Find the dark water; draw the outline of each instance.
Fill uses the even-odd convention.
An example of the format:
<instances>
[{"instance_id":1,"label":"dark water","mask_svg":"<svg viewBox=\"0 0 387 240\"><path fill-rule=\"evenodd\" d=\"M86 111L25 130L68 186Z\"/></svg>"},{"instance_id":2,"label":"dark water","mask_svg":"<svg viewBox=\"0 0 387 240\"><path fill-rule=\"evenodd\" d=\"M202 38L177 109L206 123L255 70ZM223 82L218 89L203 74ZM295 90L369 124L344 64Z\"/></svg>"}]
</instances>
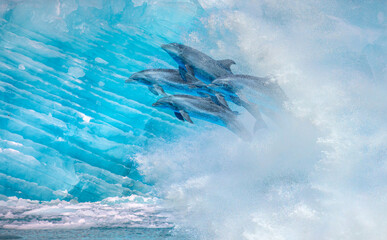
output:
<instances>
[{"instance_id":1,"label":"dark water","mask_svg":"<svg viewBox=\"0 0 387 240\"><path fill-rule=\"evenodd\" d=\"M145 240L150 239L154 240L161 239L175 240L180 239L193 239L188 237L181 233L177 233L171 229L163 228L96 228L92 229L74 229L36 230L18 230L0 229L0 239L26 239L30 240L55 239L67 239L71 240L76 239L82 240L101 239L116 239Z\"/></svg>"}]
</instances>

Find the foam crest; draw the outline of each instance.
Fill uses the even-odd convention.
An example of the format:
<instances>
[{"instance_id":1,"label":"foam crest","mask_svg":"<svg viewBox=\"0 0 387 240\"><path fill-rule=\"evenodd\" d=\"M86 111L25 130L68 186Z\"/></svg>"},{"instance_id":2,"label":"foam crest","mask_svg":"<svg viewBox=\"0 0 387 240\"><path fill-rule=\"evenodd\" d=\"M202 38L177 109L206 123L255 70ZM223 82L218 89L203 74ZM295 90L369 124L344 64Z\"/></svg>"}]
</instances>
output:
<instances>
[{"instance_id":1,"label":"foam crest","mask_svg":"<svg viewBox=\"0 0 387 240\"><path fill-rule=\"evenodd\" d=\"M0 227L4 229L15 229L19 230L28 229L71 229L100 228L106 227L113 228L123 227L130 228L139 228L143 227L150 228L170 228L174 225L167 221L167 214L162 212L160 207L156 206L157 198L144 197L133 195L129 197L117 198L108 198L98 202L81 203L55 200L47 202L43 202L21 199L15 197L11 197L0 201L1 210L0 215Z\"/></svg>"}]
</instances>

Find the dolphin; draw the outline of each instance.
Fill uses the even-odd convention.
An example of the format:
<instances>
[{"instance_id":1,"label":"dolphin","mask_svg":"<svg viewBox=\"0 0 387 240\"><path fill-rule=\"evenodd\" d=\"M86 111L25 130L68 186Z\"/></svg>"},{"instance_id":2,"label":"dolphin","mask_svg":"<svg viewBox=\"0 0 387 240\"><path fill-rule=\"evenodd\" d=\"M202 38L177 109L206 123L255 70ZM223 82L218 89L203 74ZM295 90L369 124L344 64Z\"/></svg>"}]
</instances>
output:
<instances>
[{"instance_id":1,"label":"dolphin","mask_svg":"<svg viewBox=\"0 0 387 240\"><path fill-rule=\"evenodd\" d=\"M236 96L236 93L240 93L243 91L247 93L253 93L258 94L261 98L265 98L269 97L277 103L282 104L287 100L287 96L278 84L273 78L269 77L258 77L246 75L233 75L231 76L223 77L219 78L212 82L209 86L210 88L215 89L226 95Z\"/></svg>"},{"instance_id":2,"label":"dolphin","mask_svg":"<svg viewBox=\"0 0 387 240\"><path fill-rule=\"evenodd\" d=\"M221 77L232 75L231 65L236 63L232 60L228 59L218 61L199 51L190 47L181 44L175 43L171 43L162 45L161 48L165 50L179 65L179 71L184 79L185 72L188 72L192 75L198 78L206 83L211 83L215 79Z\"/></svg>"},{"instance_id":3,"label":"dolphin","mask_svg":"<svg viewBox=\"0 0 387 240\"><path fill-rule=\"evenodd\" d=\"M163 97L153 104L154 107L170 109L172 110L177 118L182 121L186 121L193 124L191 117L201 119L227 128L235 134L247 141L251 140L251 135L239 121L237 121L236 114L228 108L222 105L219 105L213 102L210 98L200 97L188 95L170 95L172 96Z\"/></svg>"},{"instance_id":4,"label":"dolphin","mask_svg":"<svg viewBox=\"0 0 387 240\"><path fill-rule=\"evenodd\" d=\"M187 73L185 75L185 81L181 76L178 70L172 69L151 69L147 70L144 70L133 74L124 82L129 83L136 82L144 85L148 87L151 92L156 95L160 95L167 96L166 91L175 91L192 92L191 88L192 89L197 88L205 88L206 85L191 75Z\"/></svg>"},{"instance_id":5,"label":"dolphin","mask_svg":"<svg viewBox=\"0 0 387 240\"><path fill-rule=\"evenodd\" d=\"M287 100L287 96L276 82L270 77L258 77L246 75L233 75L230 76L219 78L213 81L208 87L220 93L225 99L245 108L251 115L255 117L257 121L254 129L257 130L258 128L265 127L260 111L264 112L267 115L274 118L277 112L282 110L284 102Z\"/></svg>"},{"instance_id":6,"label":"dolphin","mask_svg":"<svg viewBox=\"0 0 387 240\"><path fill-rule=\"evenodd\" d=\"M193 95L198 96L203 96L210 97L215 103L223 105L226 107L228 107L227 103L221 95L212 90L208 88L206 84L191 75L187 71L185 74L185 81L181 76L178 70L172 69L148 69L150 70L145 70L135 73L128 78L125 82L130 83L136 82L143 85L148 86L148 89L155 95L160 95L167 96L167 92Z\"/></svg>"}]
</instances>

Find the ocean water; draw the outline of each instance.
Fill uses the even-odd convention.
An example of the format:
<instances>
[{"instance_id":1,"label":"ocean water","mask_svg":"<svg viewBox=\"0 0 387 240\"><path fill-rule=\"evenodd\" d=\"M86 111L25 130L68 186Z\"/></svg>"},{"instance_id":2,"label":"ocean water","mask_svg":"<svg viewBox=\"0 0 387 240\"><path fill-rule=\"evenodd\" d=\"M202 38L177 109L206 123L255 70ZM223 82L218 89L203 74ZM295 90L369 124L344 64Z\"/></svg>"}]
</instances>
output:
<instances>
[{"instance_id":1,"label":"ocean water","mask_svg":"<svg viewBox=\"0 0 387 240\"><path fill-rule=\"evenodd\" d=\"M264 0L260 1L214 0L95 0L15 1L1 0L0 8L0 239L176 239L384 239L387 232L387 125L387 1ZM216 59L233 59L237 64L232 66L233 73L275 77L290 100L286 103L287 114L282 115L279 124L264 116L268 127L257 132L250 143L243 141L225 128L194 119L195 125L182 123L169 112L151 107L158 97L150 93L146 87L123 83L132 73L149 68L176 68L176 64L159 46L171 42L179 42L204 52ZM233 109L242 112L237 118L250 129L254 128L254 120L243 108L230 104Z\"/></svg>"}]
</instances>

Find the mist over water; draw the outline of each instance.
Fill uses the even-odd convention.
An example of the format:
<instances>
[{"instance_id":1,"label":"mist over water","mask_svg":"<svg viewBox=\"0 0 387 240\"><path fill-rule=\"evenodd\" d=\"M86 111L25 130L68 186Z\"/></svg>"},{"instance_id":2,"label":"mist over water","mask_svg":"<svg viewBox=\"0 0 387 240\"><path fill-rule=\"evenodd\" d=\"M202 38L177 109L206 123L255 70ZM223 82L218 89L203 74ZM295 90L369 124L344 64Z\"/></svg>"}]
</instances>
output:
<instances>
[{"instance_id":1,"label":"mist over water","mask_svg":"<svg viewBox=\"0 0 387 240\"><path fill-rule=\"evenodd\" d=\"M251 143L242 142L221 129L204 132L184 137L177 142L156 147L154 152L139 155L137 159L145 176L150 177L168 205L178 210L176 225L183 228L196 227L205 236L214 239L384 239L386 226L384 214L386 207L386 139L387 135L385 119L387 111L386 96L386 29L386 4L379 2L360 3L339 1L259 1L200 1L209 16L201 19L207 31L204 35L197 34L186 42L200 49L206 49L216 58L233 58L237 63L233 68L234 73L247 73L259 76L274 75L290 99L287 107L290 113L283 117L281 126L272 125L267 129L258 132ZM247 123L249 116L243 115Z\"/></svg>"},{"instance_id":2,"label":"mist over water","mask_svg":"<svg viewBox=\"0 0 387 240\"><path fill-rule=\"evenodd\" d=\"M266 1L201 0L197 1L139 1L110 3L105 1L86 2L59 1L37 19L29 26L22 17L29 7L22 4L15 7L13 2L4 3L2 37L2 89L10 90L9 84L31 91L32 96L40 96L62 104L52 116L66 123L64 127L57 122L53 131L47 122L37 126L49 133L60 135L66 142L81 146L76 155L67 153L75 148L43 142L29 134L24 134L11 124L0 132L1 139L8 142L0 148L3 161L12 148L41 162L52 147L56 152L54 168L48 162L47 169L57 169L64 184L54 183L40 190L46 180L33 172L25 176L2 171L1 178L11 185L16 177L35 184L20 187L20 198L65 199L57 202L30 202L9 197L2 202L1 218L14 228L45 228L57 216L64 217L55 226L88 227L107 227L98 215L126 215L131 220L111 219L111 225L122 227L128 222L134 226L167 228L174 226L174 234L184 233L195 239L381 239L386 235L387 180L387 96L387 4L383 1ZM268 128L259 130L250 142L243 141L226 129L196 120L194 126L187 126L167 114L148 107L157 99L141 87L122 87L125 79L130 73L148 68L175 66L173 62L159 49L159 45L168 42L180 42L202 51L217 59L231 58L238 64L231 66L234 73L274 77L288 96L287 111L277 123L266 117ZM22 84L17 85L11 78L34 79L35 87L46 91L43 81L62 87L66 94L57 89L52 93L69 98L71 104ZM10 221L18 214L16 201L21 203L32 223ZM254 118L235 105L230 106L243 113L238 118L251 130ZM4 97L1 101L2 106L21 104L19 97L8 99ZM42 157L19 146L19 142L27 147L44 149ZM57 83L35 69L40 69L63 80ZM26 157L25 169L34 169L36 162ZM46 114L49 103L40 108L24 106ZM14 54L29 56L21 61L13 59ZM73 197L90 203L65 202ZM10 112L16 116L16 110L1 111L2 119ZM97 209L101 214L90 215L89 209ZM35 35L23 29L42 33L43 37ZM103 21L88 20L87 14ZM2 194L13 196L10 192L1 188ZM29 38L34 38L28 45L23 42ZM63 32L57 35L52 29L59 29ZM61 212L62 206L72 211ZM132 212L134 204L140 210ZM56 63L49 61L54 55ZM34 24L43 21L45 25Z\"/></svg>"}]
</instances>

